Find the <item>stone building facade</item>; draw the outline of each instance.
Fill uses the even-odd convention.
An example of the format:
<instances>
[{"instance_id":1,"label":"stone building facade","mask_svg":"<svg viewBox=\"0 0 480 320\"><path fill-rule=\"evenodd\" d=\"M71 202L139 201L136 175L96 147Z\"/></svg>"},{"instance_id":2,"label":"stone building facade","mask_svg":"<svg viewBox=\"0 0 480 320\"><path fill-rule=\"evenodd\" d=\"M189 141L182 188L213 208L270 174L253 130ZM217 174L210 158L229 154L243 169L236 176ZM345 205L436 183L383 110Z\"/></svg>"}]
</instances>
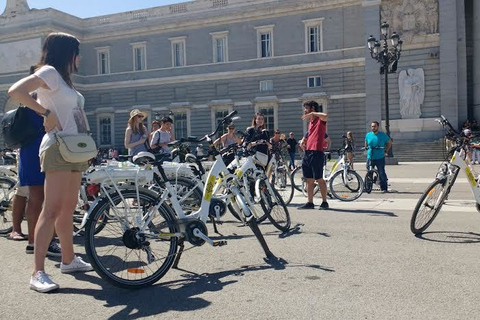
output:
<instances>
[{"instance_id":1,"label":"stone building facade","mask_svg":"<svg viewBox=\"0 0 480 320\"><path fill-rule=\"evenodd\" d=\"M178 4L85 19L81 19L53 9L31 9L26 0L8 0L6 9L0 17L0 113L16 106L7 95L8 86L27 74L29 66L37 62L43 40L50 32L61 31L73 34L80 39L82 60L80 71L74 77L75 86L84 94L92 131L100 147L123 147L124 134L130 109L137 108L147 112L150 120L173 112L177 137L188 135L202 135L214 129L217 120L230 111L236 109L242 119L236 124L240 128L247 127L256 111L265 112L270 131L275 128L301 136L307 127L300 118L302 101L317 100L329 114L328 131L335 144L339 144L341 135L350 129L361 139L372 121L385 119L383 83L378 64L371 58L365 44L370 33L378 38L380 21L388 20L392 31L397 31L405 42L397 73L389 75L390 93L390 124L393 138L400 141L421 141L438 139L442 133L432 119L444 113L455 125L470 117L480 119L480 56L479 52L480 38L480 4L473 0L234 0L198 0ZM406 85L398 80L400 71L421 69L423 76L423 94L419 119L402 119L400 99Z\"/></svg>"}]
</instances>

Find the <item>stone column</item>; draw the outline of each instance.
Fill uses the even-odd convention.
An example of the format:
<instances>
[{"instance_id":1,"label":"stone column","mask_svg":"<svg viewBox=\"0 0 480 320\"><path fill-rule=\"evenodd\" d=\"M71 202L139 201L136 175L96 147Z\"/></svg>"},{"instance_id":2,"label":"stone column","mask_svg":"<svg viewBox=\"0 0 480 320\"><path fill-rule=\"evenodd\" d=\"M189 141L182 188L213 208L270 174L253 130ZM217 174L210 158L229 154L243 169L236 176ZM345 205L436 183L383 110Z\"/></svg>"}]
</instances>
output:
<instances>
[{"instance_id":1,"label":"stone column","mask_svg":"<svg viewBox=\"0 0 480 320\"><path fill-rule=\"evenodd\" d=\"M473 116L473 113L469 112L468 108L467 87L467 58L466 35L465 5L464 0L457 0L457 17L456 15L457 23L457 71L458 69L457 77L458 91L457 95L458 99L458 112L459 122L463 123L466 119Z\"/></svg>"},{"instance_id":2,"label":"stone column","mask_svg":"<svg viewBox=\"0 0 480 320\"><path fill-rule=\"evenodd\" d=\"M475 119L480 120L480 0L472 0L473 2L473 58L473 107Z\"/></svg>"},{"instance_id":3,"label":"stone column","mask_svg":"<svg viewBox=\"0 0 480 320\"><path fill-rule=\"evenodd\" d=\"M361 3L364 9L364 16L365 32L364 36L365 52L365 90L366 96L365 100L366 106L366 132L370 132L370 125L372 121L377 121L381 124L382 116L382 91L381 93L382 87L381 82L382 78L379 73L380 67L376 60L372 59L369 51L366 46L368 37L372 34L376 39L380 39L380 8L381 0L365 0Z\"/></svg>"},{"instance_id":4,"label":"stone column","mask_svg":"<svg viewBox=\"0 0 480 320\"><path fill-rule=\"evenodd\" d=\"M458 68L457 39L458 35L457 30L457 1L445 0L439 0L439 22L440 44L440 92L441 114L445 116L454 126L458 126L459 122L466 119L459 119L458 110L458 81L457 66Z\"/></svg>"}]
</instances>

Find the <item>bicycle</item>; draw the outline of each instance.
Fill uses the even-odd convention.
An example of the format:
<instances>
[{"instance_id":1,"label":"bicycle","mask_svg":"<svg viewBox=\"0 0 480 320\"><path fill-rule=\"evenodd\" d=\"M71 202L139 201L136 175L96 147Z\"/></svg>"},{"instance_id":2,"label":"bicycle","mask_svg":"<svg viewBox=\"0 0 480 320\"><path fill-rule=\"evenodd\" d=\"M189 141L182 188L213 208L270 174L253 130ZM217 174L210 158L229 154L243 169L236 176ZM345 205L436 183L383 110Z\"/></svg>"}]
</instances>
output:
<instances>
[{"instance_id":1,"label":"bicycle","mask_svg":"<svg viewBox=\"0 0 480 320\"><path fill-rule=\"evenodd\" d=\"M429 185L418 201L412 215L410 223L410 228L411 232L417 235L422 233L431 225L446 201L460 171L464 170L473 193L476 203L476 208L480 213L480 192L478 176L470 164L467 158L467 151L469 144L469 139L463 136L457 132L442 114L441 119L436 119L443 127L446 132L445 138L456 143L449 151L445 160L440 166L437 172L435 180Z\"/></svg>"},{"instance_id":2,"label":"bicycle","mask_svg":"<svg viewBox=\"0 0 480 320\"><path fill-rule=\"evenodd\" d=\"M342 201L353 201L359 198L363 193L363 181L359 174L355 170L351 169L346 156L345 148L344 147L337 150L338 156L336 160L333 164L330 171L328 170L327 163L328 153L325 153L325 158L323 174L323 178L329 187L331 195L335 198ZM295 189L299 190L306 196L306 179L303 178L302 167L297 167L292 173L292 180L295 185ZM318 186L315 182L314 195L320 190Z\"/></svg>"},{"instance_id":3,"label":"bicycle","mask_svg":"<svg viewBox=\"0 0 480 320\"><path fill-rule=\"evenodd\" d=\"M367 160L367 172L364 179L364 191L368 194L370 194L373 189L373 186L376 186L376 189L380 189L380 181L379 177L378 170L372 166L370 161ZM384 149L384 147L375 147L372 149ZM368 152L368 147L366 148L361 148L366 152L364 153Z\"/></svg>"},{"instance_id":4,"label":"bicycle","mask_svg":"<svg viewBox=\"0 0 480 320\"><path fill-rule=\"evenodd\" d=\"M267 176L271 177L270 182L275 189L276 189L286 205L290 203L293 197L294 193L294 184L292 180L292 176L287 166L284 158L282 155L280 150L273 153L271 158L266 168Z\"/></svg>"},{"instance_id":5,"label":"bicycle","mask_svg":"<svg viewBox=\"0 0 480 320\"><path fill-rule=\"evenodd\" d=\"M228 146L234 149L235 158L227 168L235 173L241 183L241 190L251 210L259 223L267 219L278 229L283 232L287 232L290 228L291 222L289 211L283 199L279 193L270 182L264 169L261 161L257 160L257 154L255 150L244 147L243 155L246 157L241 163L235 146ZM232 214L239 220L244 222L233 204L231 202L228 207ZM229 189L225 189L227 193Z\"/></svg>"},{"instance_id":6,"label":"bicycle","mask_svg":"<svg viewBox=\"0 0 480 320\"><path fill-rule=\"evenodd\" d=\"M0 166L0 235L4 236L12 232L13 228L12 204L13 198L15 194L15 190L18 185L17 173L15 169L8 166Z\"/></svg>"},{"instance_id":7,"label":"bicycle","mask_svg":"<svg viewBox=\"0 0 480 320\"><path fill-rule=\"evenodd\" d=\"M210 204L216 183L219 178L235 197L235 204L243 215L245 220L260 243L267 258L274 258L239 188L240 183L236 175L228 170L220 155L216 155L214 163L207 176L200 209L188 215L183 211L175 193L175 189L166 178L163 168L159 166L159 171L165 182L165 189L160 195L139 186L140 180L144 183L148 182L150 173L153 181L153 170L138 168L133 190L130 186L120 188L115 181L115 173L106 169L87 175L87 182L100 184L103 192L91 208L85 229L85 249L94 269L102 278L114 285L127 288L140 288L153 284L164 276L172 266L176 267L183 252L185 239L195 247L207 243L214 247L226 245L227 241L214 241L208 237L208 232L205 223L209 216ZM215 132L199 140L200 142L208 139L216 133L222 125L231 123L235 111L225 117L219 124ZM104 215L108 215L108 222L100 232L95 232L97 223L102 223ZM168 198L170 205L165 202Z\"/></svg>"}]
</instances>

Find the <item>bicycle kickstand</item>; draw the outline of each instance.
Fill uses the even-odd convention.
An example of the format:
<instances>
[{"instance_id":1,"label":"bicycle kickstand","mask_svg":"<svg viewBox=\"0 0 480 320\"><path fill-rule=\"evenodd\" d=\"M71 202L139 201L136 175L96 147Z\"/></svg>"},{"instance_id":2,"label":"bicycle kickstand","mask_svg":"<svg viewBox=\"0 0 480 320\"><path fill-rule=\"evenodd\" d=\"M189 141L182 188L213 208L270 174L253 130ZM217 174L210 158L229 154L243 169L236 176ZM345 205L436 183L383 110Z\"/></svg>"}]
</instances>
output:
<instances>
[{"instance_id":1,"label":"bicycle kickstand","mask_svg":"<svg viewBox=\"0 0 480 320\"><path fill-rule=\"evenodd\" d=\"M221 233L220 234L217 228L217 222L215 218L211 217L210 218L210 219L213 225L214 231L215 233L220 235L223 236ZM218 224L222 224L223 223L219 221Z\"/></svg>"},{"instance_id":2,"label":"bicycle kickstand","mask_svg":"<svg viewBox=\"0 0 480 320\"><path fill-rule=\"evenodd\" d=\"M178 269L178 267L179 261L181 257L184 250L185 245L184 244L184 239L180 239L179 244L179 250L175 258L174 262L171 268Z\"/></svg>"}]
</instances>

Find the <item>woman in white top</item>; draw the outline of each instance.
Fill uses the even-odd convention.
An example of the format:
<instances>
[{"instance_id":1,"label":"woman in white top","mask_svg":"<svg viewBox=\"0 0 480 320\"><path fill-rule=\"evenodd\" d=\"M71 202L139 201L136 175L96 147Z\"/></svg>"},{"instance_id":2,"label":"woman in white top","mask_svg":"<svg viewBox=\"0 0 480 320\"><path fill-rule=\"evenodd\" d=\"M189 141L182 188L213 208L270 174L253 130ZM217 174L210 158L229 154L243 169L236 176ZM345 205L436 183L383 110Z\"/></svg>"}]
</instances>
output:
<instances>
[{"instance_id":1,"label":"woman in white top","mask_svg":"<svg viewBox=\"0 0 480 320\"><path fill-rule=\"evenodd\" d=\"M35 229L34 252L34 269L30 281L30 289L40 292L47 292L60 288L57 284L53 282L45 272L45 258L47 249L55 229L59 238L62 250L62 260L60 267L61 273L81 272L93 270L91 265L75 255L73 248L73 213L76 206L82 172L88 167L87 163L70 163L63 160L55 140L55 133L63 135L74 135L86 131L83 110L84 97L74 88L71 78L71 74L76 71L80 61L79 48L79 42L74 36L63 33L51 33L45 40L40 61L37 65L35 73L16 82L8 91L12 99L27 106L44 117L44 125L46 132L40 147L40 158L41 168L45 175L45 196L43 209L40 215ZM32 98L29 93L37 90L37 101Z\"/></svg>"}]
</instances>

